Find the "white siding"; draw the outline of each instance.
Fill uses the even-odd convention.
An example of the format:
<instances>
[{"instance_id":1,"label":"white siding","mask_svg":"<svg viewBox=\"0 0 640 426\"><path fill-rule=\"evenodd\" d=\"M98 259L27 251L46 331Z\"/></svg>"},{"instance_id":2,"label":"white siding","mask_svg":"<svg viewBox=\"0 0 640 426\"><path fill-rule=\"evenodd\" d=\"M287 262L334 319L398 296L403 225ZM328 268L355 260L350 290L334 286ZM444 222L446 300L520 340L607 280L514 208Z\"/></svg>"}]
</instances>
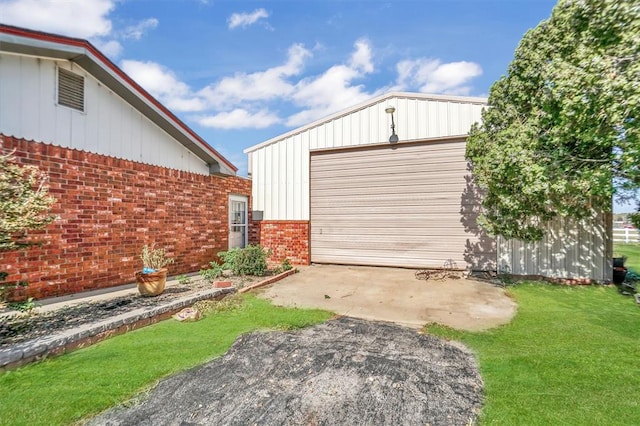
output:
<instances>
[{"instance_id":1,"label":"white siding","mask_svg":"<svg viewBox=\"0 0 640 426\"><path fill-rule=\"evenodd\" d=\"M357 107L304 127L297 131L245 150L251 156L250 171L253 182L253 210L263 210L265 220L309 220L309 168L310 150L378 144L386 144L390 135L391 117L384 111L389 105L397 108L394 116L396 128L400 141L422 140L432 138L466 135L473 123L480 121L484 103L477 98L464 98L403 94L393 94L386 97L381 97L371 103Z\"/></svg>"},{"instance_id":2,"label":"white siding","mask_svg":"<svg viewBox=\"0 0 640 426\"><path fill-rule=\"evenodd\" d=\"M539 275L555 278L582 279L588 278L593 280L602 281L611 280L612 270L609 260L611 258L610 215L594 214L592 218L580 221L565 219L558 219L549 226L547 234L542 241L534 243L525 243L521 241L498 238L498 269L504 272L519 275Z\"/></svg>"},{"instance_id":3,"label":"white siding","mask_svg":"<svg viewBox=\"0 0 640 426\"><path fill-rule=\"evenodd\" d=\"M7 54L0 54L0 132L8 135L155 165L204 174L210 174L207 164L133 107L78 66L70 62ZM85 77L85 112L57 105L56 100L57 66L67 69Z\"/></svg>"}]
</instances>

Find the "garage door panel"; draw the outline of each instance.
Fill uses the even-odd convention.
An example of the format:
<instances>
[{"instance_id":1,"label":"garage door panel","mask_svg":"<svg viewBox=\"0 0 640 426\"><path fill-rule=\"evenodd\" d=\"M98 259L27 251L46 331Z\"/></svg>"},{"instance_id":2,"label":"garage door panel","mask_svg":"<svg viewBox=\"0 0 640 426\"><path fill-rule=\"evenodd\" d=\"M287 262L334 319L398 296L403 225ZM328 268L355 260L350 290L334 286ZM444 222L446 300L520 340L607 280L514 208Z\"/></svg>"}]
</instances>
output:
<instances>
[{"instance_id":1,"label":"garage door panel","mask_svg":"<svg viewBox=\"0 0 640 426\"><path fill-rule=\"evenodd\" d=\"M369 228L354 226L350 224L343 226L337 226L329 228L320 228L312 227L311 233L318 236L322 231L323 239L330 239L334 236L344 239L347 236L367 237L371 235L377 235L383 238L390 236L416 236L421 238L440 237L458 238L458 236L453 235L458 228L458 224L452 221L447 225L437 225L427 222L423 223L418 227L408 225L404 227L377 227L373 230ZM469 234L462 237L465 239L471 239L477 235L475 231L480 228L473 228ZM324 241L320 240L316 243L320 244Z\"/></svg>"},{"instance_id":2,"label":"garage door panel","mask_svg":"<svg viewBox=\"0 0 640 426\"><path fill-rule=\"evenodd\" d=\"M408 178L418 174L433 174L450 172L452 168L465 169L467 162L463 160L454 162L446 161L428 164L428 170L425 170L425 161L418 161L414 164L405 164L392 166L390 165L379 165L384 166L384 170L380 176L385 176L397 174L401 174ZM328 169L320 171L316 170L311 175L312 178L336 178L336 173L339 173L340 177L359 177L366 173L367 168L364 164L362 168L336 169ZM454 175L459 179L459 174Z\"/></svg>"},{"instance_id":3,"label":"garage door panel","mask_svg":"<svg viewBox=\"0 0 640 426\"><path fill-rule=\"evenodd\" d=\"M424 205L432 205L435 203L441 204L460 205L462 200L454 201L457 193L451 190L439 192L432 192L428 193L420 192L404 192L400 194L396 191L391 191L380 193L372 190L369 194L344 194L334 195L331 197L322 197L314 198L312 205L313 207L336 206L335 200L339 199L341 205L365 206L370 205L405 205L405 203L420 203ZM420 190L425 191L423 186Z\"/></svg>"},{"instance_id":4,"label":"garage door panel","mask_svg":"<svg viewBox=\"0 0 640 426\"><path fill-rule=\"evenodd\" d=\"M396 164L401 163L405 164L422 163L428 161L436 163L445 161L450 162L464 160L465 147L459 144L454 147L455 143L450 143L447 147L445 143L439 146L432 145L429 151L423 151L407 149L404 146L399 149L388 148L384 149L377 148L371 149L351 150L349 153L349 158L337 156L330 157L318 158L314 161L324 170L333 170L337 171L346 167L356 169L366 169L367 162L374 161L380 164L387 163ZM385 151L391 152L394 157L382 158L379 155Z\"/></svg>"},{"instance_id":5,"label":"garage door panel","mask_svg":"<svg viewBox=\"0 0 640 426\"><path fill-rule=\"evenodd\" d=\"M345 186L341 188L311 188L317 198L312 198L311 203L323 202L328 202L335 197L345 197L374 196L378 194L381 196L394 195L398 195L400 190L402 194L413 195L418 195L427 197L431 194L445 194L449 192L454 192L461 195L467 186L457 182L453 182L444 184L434 183L419 185L415 184L388 186L375 186L371 185L365 186L360 185L356 187L350 186Z\"/></svg>"},{"instance_id":6,"label":"garage door panel","mask_svg":"<svg viewBox=\"0 0 640 426\"><path fill-rule=\"evenodd\" d=\"M451 204L437 205L437 204L426 206L420 203L414 203L408 202L401 207L390 205L379 205L357 206L349 205L341 207L336 206L332 207L320 207L314 206L315 215L320 215L328 219L335 218L340 218L350 214L364 216L374 216L379 219L409 218L419 221L424 219L428 219L430 215L437 214L460 214L460 205L449 205Z\"/></svg>"},{"instance_id":7,"label":"garage door panel","mask_svg":"<svg viewBox=\"0 0 640 426\"><path fill-rule=\"evenodd\" d=\"M389 185L394 186L409 184L417 179L427 182L433 180L437 182L450 183L466 183L463 177L460 173L452 172L446 165L430 166L424 166L423 164L422 168L429 167L429 170L415 171L412 173L404 173L400 168L394 173L381 172L373 176L368 176L362 173L352 174L341 173L337 175L333 172L311 174L311 180L318 189L323 188L333 188L338 183L349 184L347 187L365 184L364 186L374 185L381 186Z\"/></svg>"},{"instance_id":8,"label":"garage door panel","mask_svg":"<svg viewBox=\"0 0 640 426\"><path fill-rule=\"evenodd\" d=\"M335 238L324 238L314 246L314 250L325 249L341 249L345 250L374 249L378 249L383 248L396 250L417 252L424 251L432 251L436 250L440 253L448 252L453 253L464 252L466 244L471 242L470 238L458 237L450 237L446 248L442 246L441 240L442 236L436 236L427 238L420 236L404 236L401 238L393 238L393 236L385 236L388 238L377 238L370 236L361 236L356 240L350 240L346 241L338 236Z\"/></svg>"},{"instance_id":9,"label":"garage door panel","mask_svg":"<svg viewBox=\"0 0 640 426\"><path fill-rule=\"evenodd\" d=\"M465 149L464 141L442 144L398 145L394 149L378 148L312 153L310 173L311 181L311 261L315 262L391 266L424 267L441 267L451 258L462 268L495 265L495 242L479 232L477 221L479 208L476 195L470 193L468 165L464 157Z\"/></svg>"},{"instance_id":10,"label":"garage door panel","mask_svg":"<svg viewBox=\"0 0 640 426\"><path fill-rule=\"evenodd\" d=\"M434 256L429 252L410 252L402 253L402 256L392 256L386 255L379 251L360 251L353 253L338 250L319 254L324 258L328 260L322 263L329 263L359 265L368 265L419 268L423 266L416 266L416 264L437 268L452 265L460 269L464 269L466 264L465 259L457 254L458 257L453 258L454 252L448 258L445 253L441 256Z\"/></svg>"}]
</instances>

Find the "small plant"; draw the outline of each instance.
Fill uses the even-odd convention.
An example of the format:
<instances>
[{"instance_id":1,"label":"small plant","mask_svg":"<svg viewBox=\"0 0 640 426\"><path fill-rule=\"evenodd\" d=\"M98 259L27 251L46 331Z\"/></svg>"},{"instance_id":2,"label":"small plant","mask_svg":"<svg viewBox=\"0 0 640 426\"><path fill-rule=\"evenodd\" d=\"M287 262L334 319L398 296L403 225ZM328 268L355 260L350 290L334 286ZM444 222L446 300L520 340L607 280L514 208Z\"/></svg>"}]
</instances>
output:
<instances>
[{"instance_id":1,"label":"small plant","mask_svg":"<svg viewBox=\"0 0 640 426\"><path fill-rule=\"evenodd\" d=\"M286 271L291 270L292 268L290 261L286 258L282 260L280 267L283 272Z\"/></svg>"},{"instance_id":2,"label":"small plant","mask_svg":"<svg viewBox=\"0 0 640 426\"><path fill-rule=\"evenodd\" d=\"M28 281L20 281L16 283L11 283L5 284L4 282L9 274L5 271L0 271L0 308L7 304L7 298L11 290L20 287L24 287L28 286Z\"/></svg>"},{"instance_id":3,"label":"small plant","mask_svg":"<svg viewBox=\"0 0 640 426\"><path fill-rule=\"evenodd\" d=\"M242 249L240 248L232 248L227 251L219 252L218 257L223 261L222 267L223 269L235 271L237 263L237 258Z\"/></svg>"},{"instance_id":4,"label":"small plant","mask_svg":"<svg viewBox=\"0 0 640 426\"><path fill-rule=\"evenodd\" d=\"M219 252L218 255L224 262L223 269L231 269L234 275L246 275L263 276L267 269L267 264L266 260L270 253L259 245L249 245L242 249L237 248L224 252Z\"/></svg>"},{"instance_id":5,"label":"small plant","mask_svg":"<svg viewBox=\"0 0 640 426\"><path fill-rule=\"evenodd\" d=\"M165 253L165 249L161 248L156 249L154 244L150 248L148 245L144 245L142 249L141 258L143 265L143 272L147 273L157 271L174 262L174 259L167 257Z\"/></svg>"},{"instance_id":6,"label":"small plant","mask_svg":"<svg viewBox=\"0 0 640 426\"><path fill-rule=\"evenodd\" d=\"M186 286L191 284L191 279L189 276L182 274L177 277L177 282L178 280L179 285Z\"/></svg>"},{"instance_id":7,"label":"small plant","mask_svg":"<svg viewBox=\"0 0 640 426\"><path fill-rule=\"evenodd\" d=\"M212 284L215 280L223 275L224 268L213 260L210 264L210 268L200 270L200 274L204 280Z\"/></svg>"},{"instance_id":8,"label":"small plant","mask_svg":"<svg viewBox=\"0 0 640 426\"><path fill-rule=\"evenodd\" d=\"M6 305L10 308L21 312L27 313L31 313L33 309L37 307L33 297L31 297L27 299L28 300L17 302L10 302Z\"/></svg>"},{"instance_id":9,"label":"small plant","mask_svg":"<svg viewBox=\"0 0 640 426\"><path fill-rule=\"evenodd\" d=\"M511 271L508 265L504 265L499 268L498 274L498 278L502 286L509 286L514 284L514 281L511 274Z\"/></svg>"},{"instance_id":10,"label":"small plant","mask_svg":"<svg viewBox=\"0 0 640 426\"><path fill-rule=\"evenodd\" d=\"M276 275L281 273L292 269L292 266L290 262L287 258L285 258L278 267L275 267L272 272Z\"/></svg>"}]
</instances>

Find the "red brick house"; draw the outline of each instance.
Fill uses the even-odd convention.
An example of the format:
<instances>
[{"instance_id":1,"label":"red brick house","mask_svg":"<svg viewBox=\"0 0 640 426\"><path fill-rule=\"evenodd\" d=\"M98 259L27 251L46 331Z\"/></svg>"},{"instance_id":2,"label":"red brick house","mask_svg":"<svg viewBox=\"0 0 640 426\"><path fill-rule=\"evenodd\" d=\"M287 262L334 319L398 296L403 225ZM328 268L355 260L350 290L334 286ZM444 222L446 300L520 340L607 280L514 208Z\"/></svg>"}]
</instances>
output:
<instances>
[{"instance_id":1,"label":"red brick house","mask_svg":"<svg viewBox=\"0 0 640 426\"><path fill-rule=\"evenodd\" d=\"M28 281L30 285L13 296L42 298L133 282L134 272L141 268L139 255L142 245L152 243L164 248L177 261L170 268L170 275L196 271L215 258L217 253L232 246L243 246L249 242L250 180L236 176L237 168L88 42L84 40L0 25L0 150L4 153L13 151L21 163L35 165L48 174L50 192L57 200L51 212L60 218L34 237L44 244L24 251L0 253L0 269L9 273L7 282Z\"/></svg>"}]
</instances>

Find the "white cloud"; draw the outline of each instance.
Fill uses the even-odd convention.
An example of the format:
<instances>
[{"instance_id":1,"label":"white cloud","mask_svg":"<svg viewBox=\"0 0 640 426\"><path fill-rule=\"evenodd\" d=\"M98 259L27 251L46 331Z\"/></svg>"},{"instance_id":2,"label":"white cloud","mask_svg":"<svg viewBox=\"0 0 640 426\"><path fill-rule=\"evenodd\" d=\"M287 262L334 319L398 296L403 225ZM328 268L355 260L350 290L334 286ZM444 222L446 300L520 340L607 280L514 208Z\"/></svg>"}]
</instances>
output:
<instances>
[{"instance_id":1,"label":"white cloud","mask_svg":"<svg viewBox=\"0 0 640 426\"><path fill-rule=\"evenodd\" d=\"M247 28L245 27L255 24L259 20L268 18L269 16L268 12L263 8L259 8L261 9L257 9L251 13L233 13L228 20L228 29L234 29L238 27Z\"/></svg>"},{"instance_id":2,"label":"white cloud","mask_svg":"<svg viewBox=\"0 0 640 426\"><path fill-rule=\"evenodd\" d=\"M220 81L201 90L198 94L207 99L210 105L220 108L248 101L262 101L289 96L296 87L286 79L301 74L305 59L312 54L301 45L297 44L289 47L287 63L271 68L265 71L253 73L238 73L232 77L225 77Z\"/></svg>"},{"instance_id":3,"label":"white cloud","mask_svg":"<svg viewBox=\"0 0 640 426\"><path fill-rule=\"evenodd\" d=\"M67 0L63 1L51 0L10 0L0 2L0 20L4 23L47 32L82 38L89 38L108 35L113 27L108 15L115 7L116 0Z\"/></svg>"},{"instance_id":4,"label":"white cloud","mask_svg":"<svg viewBox=\"0 0 640 426\"><path fill-rule=\"evenodd\" d=\"M482 74L482 68L476 63L464 61L447 63L443 63L437 59L430 59L422 58L420 59L403 61L397 64L398 77L397 82L399 90L417 89L422 92L435 94L439 93L457 95L468 95L472 89L467 83L472 79Z\"/></svg>"},{"instance_id":5,"label":"white cloud","mask_svg":"<svg viewBox=\"0 0 640 426\"><path fill-rule=\"evenodd\" d=\"M373 65L371 61L372 54L370 45L368 41L364 39L359 39L361 40L356 41L355 45L356 51L351 55L350 62L350 66L355 69L361 70L363 72L370 73L374 71Z\"/></svg>"},{"instance_id":6,"label":"white cloud","mask_svg":"<svg viewBox=\"0 0 640 426\"><path fill-rule=\"evenodd\" d=\"M135 25L127 27L123 32L123 36L125 39L130 38L137 40L139 40L148 30L156 28L159 22L156 18L149 18L139 22Z\"/></svg>"},{"instance_id":7,"label":"white cloud","mask_svg":"<svg viewBox=\"0 0 640 426\"><path fill-rule=\"evenodd\" d=\"M123 60L120 65L123 70L133 79L145 89L157 98L171 110L185 112L202 111L205 107L205 102L191 91L188 85L178 79L173 72L159 64L152 62L144 62L132 60Z\"/></svg>"},{"instance_id":8,"label":"white cloud","mask_svg":"<svg viewBox=\"0 0 640 426\"><path fill-rule=\"evenodd\" d=\"M118 41L114 40L106 41L99 39L93 41L94 45L106 56L112 58L116 58L120 56L123 50L122 45Z\"/></svg>"},{"instance_id":9,"label":"white cloud","mask_svg":"<svg viewBox=\"0 0 640 426\"><path fill-rule=\"evenodd\" d=\"M286 124L290 126L298 126L341 110L370 98L375 95L365 91L363 86L352 84L355 80L373 72L374 68L371 59L372 55L370 43L363 39L354 43L355 51L351 54L348 65L334 65L319 76L305 79L299 82L295 88L295 92L292 97L296 104L305 108L301 111L289 117Z\"/></svg>"},{"instance_id":10,"label":"white cloud","mask_svg":"<svg viewBox=\"0 0 640 426\"><path fill-rule=\"evenodd\" d=\"M199 117L197 121L201 126L214 128L227 129L252 128L265 128L278 123L281 121L277 115L265 109L253 113L242 108L238 108L228 112L222 112L212 116Z\"/></svg>"}]
</instances>

